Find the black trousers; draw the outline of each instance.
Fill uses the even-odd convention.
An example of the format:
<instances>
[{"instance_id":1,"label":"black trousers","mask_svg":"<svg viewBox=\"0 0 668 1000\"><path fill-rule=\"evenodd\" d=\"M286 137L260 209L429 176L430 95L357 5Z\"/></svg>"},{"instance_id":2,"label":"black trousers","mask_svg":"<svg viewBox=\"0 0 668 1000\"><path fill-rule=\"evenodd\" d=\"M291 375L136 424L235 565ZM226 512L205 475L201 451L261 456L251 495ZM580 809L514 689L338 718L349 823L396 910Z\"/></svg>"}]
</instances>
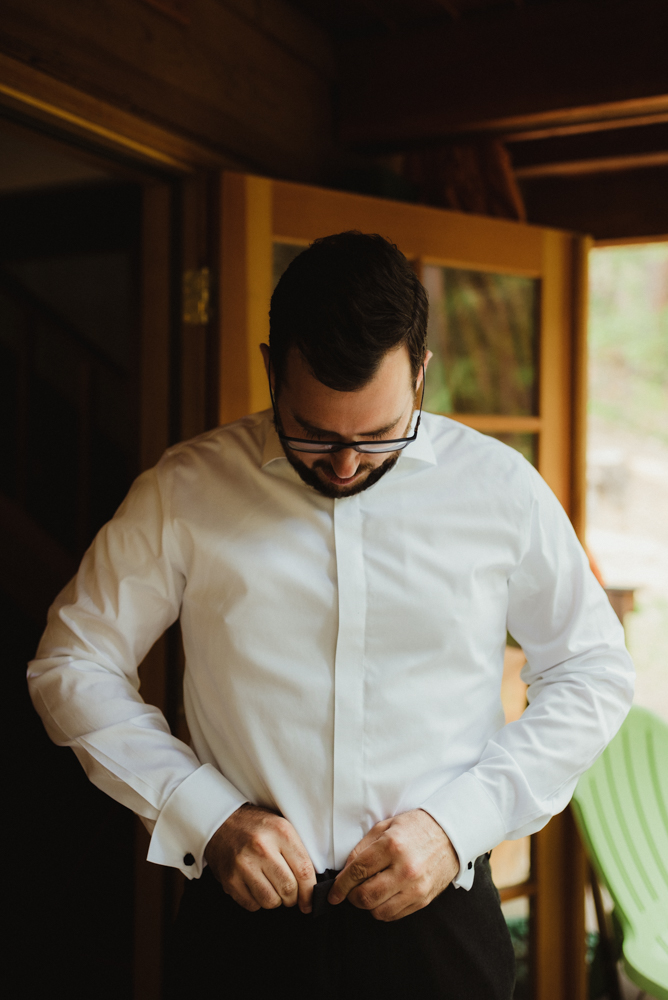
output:
<instances>
[{"instance_id":1,"label":"black trousers","mask_svg":"<svg viewBox=\"0 0 668 1000\"><path fill-rule=\"evenodd\" d=\"M511 1000L516 975L513 950L486 856L477 859L474 884L470 892L450 886L428 906L395 922L384 923L346 901L316 917L302 914L297 907L248 912L230 899L207 868L200 879L188 882L170 942L166 987L169 1000L206 1000L217 997L265 1000L273 995L334 1000L389 1000L412 997L429 1000Z\"/></svg>"}]
</instances>

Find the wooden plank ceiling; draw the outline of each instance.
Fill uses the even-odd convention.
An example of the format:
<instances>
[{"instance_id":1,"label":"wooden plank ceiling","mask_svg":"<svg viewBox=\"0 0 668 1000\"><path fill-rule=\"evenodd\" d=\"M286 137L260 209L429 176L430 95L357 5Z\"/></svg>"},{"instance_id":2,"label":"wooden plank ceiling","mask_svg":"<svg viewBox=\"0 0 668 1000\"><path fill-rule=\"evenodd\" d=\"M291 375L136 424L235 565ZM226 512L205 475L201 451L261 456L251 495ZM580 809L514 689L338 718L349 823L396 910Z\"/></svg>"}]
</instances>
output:
<instances>
[{"instance_id":1,"label":"wooden plank ceiling","mask_svg":"<svg viewBox=\"0 0 668 1000\"><path fill-rule=\"evenodd\" d=\"M504 143L525 196L545 182L643 172L656 179L668 170L668 2L664 0L291 0L292 5L318 23L335 40L340 54L341 84L339 99L339 137L349 149L377 156L493 139Z\"/></svg>"}]
</instances>

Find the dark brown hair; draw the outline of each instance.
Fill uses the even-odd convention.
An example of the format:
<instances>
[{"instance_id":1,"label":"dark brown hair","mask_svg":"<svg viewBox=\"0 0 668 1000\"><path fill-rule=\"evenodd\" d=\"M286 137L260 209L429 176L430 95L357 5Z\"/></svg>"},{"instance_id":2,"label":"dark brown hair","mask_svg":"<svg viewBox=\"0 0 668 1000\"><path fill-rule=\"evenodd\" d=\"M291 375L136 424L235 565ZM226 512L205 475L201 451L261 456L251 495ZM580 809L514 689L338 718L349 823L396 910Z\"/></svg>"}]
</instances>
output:
<instances>
[{"instance_id":1,"label":"dark brown hair","mask_svg":"<svg viewBox=\"0 0 668 1000\"><path fill-rule=\"evenodd\" d=\"M278 388L283 378L288 354L293 347L299 350L317 381L337 391L356 391L372 379L387 352L405 343L408 350L414 383L425 358L428 308L426 293L409 262L397 247L379 235L349 231L319 239L293 260L280 279L272 296L270 315L270 354Z\"/></svg>"}]
</instances>

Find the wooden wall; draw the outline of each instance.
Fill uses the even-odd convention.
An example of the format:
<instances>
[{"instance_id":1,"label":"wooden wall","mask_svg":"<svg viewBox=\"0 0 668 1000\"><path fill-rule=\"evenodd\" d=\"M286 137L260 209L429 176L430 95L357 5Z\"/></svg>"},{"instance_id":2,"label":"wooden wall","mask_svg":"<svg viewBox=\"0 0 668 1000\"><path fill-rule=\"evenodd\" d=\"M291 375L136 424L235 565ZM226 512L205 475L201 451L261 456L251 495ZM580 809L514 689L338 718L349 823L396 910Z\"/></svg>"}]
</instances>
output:
<instances>
[{"instance_id":1,"label":"wooden wall","mask_svg":"<svg viewBox=\"0 0 668 1000\"><path fill-rule=\"evenodd\" d=\"M245 169L298 180L319 180L337 154L333 147L332 90L336 76L334 53L326 35L282 0L70 0L3 0L0 28L0 52L103 101L198 142Z\"/></svg>"},{"instance_id":2,"label":"wooden wall","mask_svg":"<svg viewBox=\"0 0 668 1000\"><path fill-rule=\"evenodd\" d=\"M668 233L668 167L653 168L577 176L551 176L520 181L529 220L540 225L553 226L591 234L596 239L615 239L645 237L661 237Z\"/></svg>"}]
</instances>

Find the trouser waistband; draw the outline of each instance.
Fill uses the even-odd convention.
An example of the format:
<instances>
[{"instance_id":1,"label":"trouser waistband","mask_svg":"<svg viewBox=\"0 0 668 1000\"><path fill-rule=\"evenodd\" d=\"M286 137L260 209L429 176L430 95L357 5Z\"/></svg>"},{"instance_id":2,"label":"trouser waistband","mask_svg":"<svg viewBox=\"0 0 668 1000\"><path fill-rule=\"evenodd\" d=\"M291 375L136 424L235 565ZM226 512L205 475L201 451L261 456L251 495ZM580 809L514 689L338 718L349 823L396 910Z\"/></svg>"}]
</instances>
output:
<instances>
[{"instance_id":1,"label":"trouser waistband","mask_svg":"<svg viewBox=\"0 0 668 1000\"><path fill-rule=\"evenodd\" d=\"M326 912L330 906L327 899L330 890L335 880L339 873L339 870L326 869L323 873L316 873L317 884L314 886L312 900L312 916L319 916Z\"/></svg>"},{"instance_id":2,"label":"trouser waistband","mask_svg":"<svg viewBox=\"0 0 668 1000\"><path fill-rule=\"evenodd\" d=\"M312 900L312 916L319 916L327 912L331 905L327 899L330 890L340 870L327 869L321 873L316 873L316 885L314 886ZM489 859L491 851L476 859L475 864L476 868L484 859Z\"/></svg>"}]
</instances>

